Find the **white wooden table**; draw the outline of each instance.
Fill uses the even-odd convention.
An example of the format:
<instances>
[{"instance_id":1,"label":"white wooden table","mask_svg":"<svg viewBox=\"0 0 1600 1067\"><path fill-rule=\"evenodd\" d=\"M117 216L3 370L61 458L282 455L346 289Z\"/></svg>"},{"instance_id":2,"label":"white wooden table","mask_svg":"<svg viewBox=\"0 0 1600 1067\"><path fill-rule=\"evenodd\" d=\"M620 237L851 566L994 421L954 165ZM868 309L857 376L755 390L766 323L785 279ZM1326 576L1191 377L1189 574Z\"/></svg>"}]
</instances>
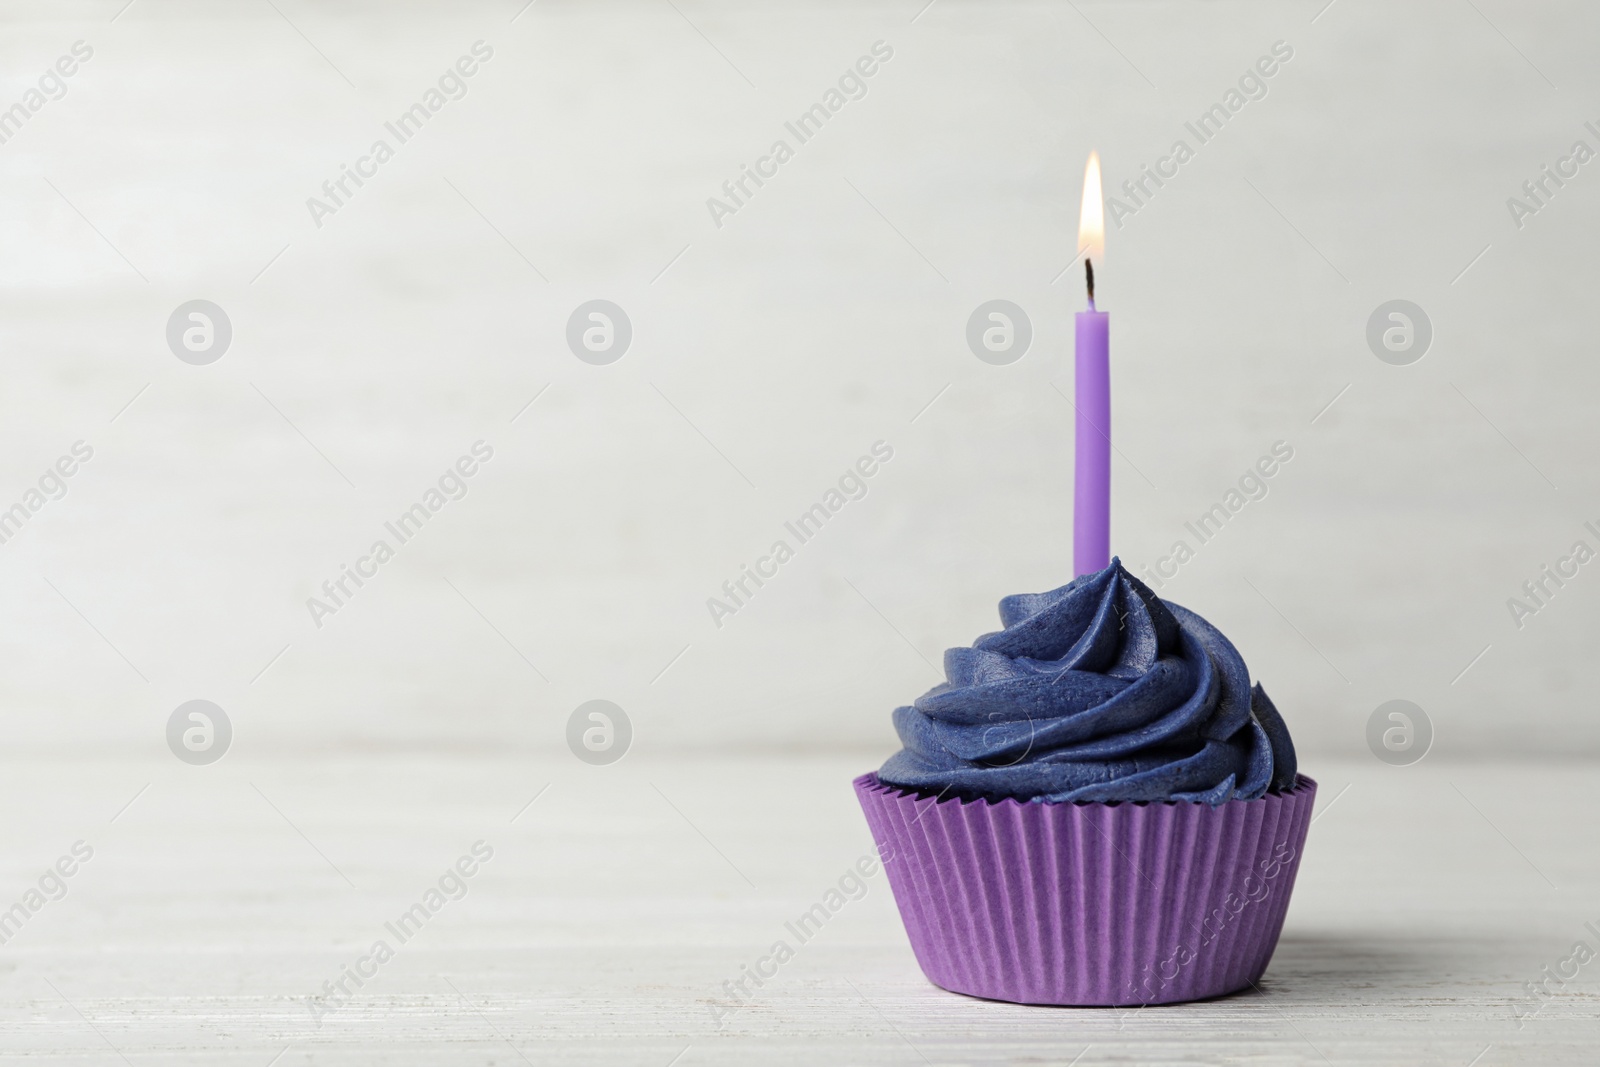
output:
<instances>
[{"instance_id":1,"label":"white wooden table","mask_svg":"<svg viewBox=\"0 0 1600 1067\"><path fill-rule=\"evenodd\" d=\"M0 908L10 907L79 839L94 853L0 950L0 1054L6 1062L69 1064L501 1064L1036 1063L1583 1064L1596 1062L1599 963L1588 964L1520 1028L1512 1010L1547 963L1555 967L1600 919L1600 861L1593 821L1600 776L1592 765L1312 765L1323 791L1285 933L1261 991L1204 1004L1137 1011L1026 1008L959 997L929 986L916 967L881 872L719 1029L711 1005L772 944L870 845L848 783L868 758L647 760L630 757L615 766L447 755L427 759L378 755L183 766L172 760L8 764L0 786L6 823ZM387 928L481 839L494 855L403 943ZM308 1001L383 938L395 952L336 1009L317 1020Z\"/></svg>"}]
</instances>

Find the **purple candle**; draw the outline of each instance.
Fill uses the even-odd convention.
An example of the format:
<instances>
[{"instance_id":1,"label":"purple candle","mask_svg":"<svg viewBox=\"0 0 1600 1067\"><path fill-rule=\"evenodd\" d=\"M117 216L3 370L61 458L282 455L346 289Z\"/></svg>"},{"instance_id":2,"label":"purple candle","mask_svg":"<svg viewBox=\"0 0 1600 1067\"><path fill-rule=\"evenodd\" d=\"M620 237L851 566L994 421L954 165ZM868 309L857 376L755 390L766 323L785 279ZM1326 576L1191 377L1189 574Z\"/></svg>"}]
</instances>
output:
<instances>
[{"instance_id":1,"label":"purple candle","mask_svg":"<svg viewBox=\"0 0 1600 1067\"><path fill-rule=\"evenodd\" d=\"M1076 576L1101 571L1110 564L1110 486L1111 468L1109 342L1109 314L1095 309L1093 260L1104 258L1104 228L1101 178L1098 154L1092 151L1086 167L1079 230L1079 248L1084 257L1089 309L1076 315L1075 346L1075 402L1076 414L1074 536L1074 566Z\"/></svg>"}]
</instances>

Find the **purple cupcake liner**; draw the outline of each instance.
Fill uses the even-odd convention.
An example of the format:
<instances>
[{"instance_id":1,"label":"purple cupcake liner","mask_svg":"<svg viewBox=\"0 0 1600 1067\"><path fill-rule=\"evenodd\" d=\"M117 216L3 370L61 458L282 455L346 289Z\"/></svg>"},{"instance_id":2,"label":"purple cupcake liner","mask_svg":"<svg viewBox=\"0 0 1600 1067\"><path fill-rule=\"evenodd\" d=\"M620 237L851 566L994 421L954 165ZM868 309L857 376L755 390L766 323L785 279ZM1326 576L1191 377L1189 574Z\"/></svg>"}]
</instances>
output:
<instances>
[{"instance_id":1,"label":"purple cupcake liner","mask_svg":"<svg viewBox=\"0 0 1600 1067\"><path fill-rule=\"evenodd\" d=\"M880 852L916 958L929 980L950 991L996 1000L1039 1005L1126 1006L1191 1001L1239 991L1258 982L1270 961L1283 924L1311 817L1317 783L1301 774L1288 792L1210 807L1202 803L1044 803L945 799L885 785L869 773L853 783Z\"/></svg>"}]
</instances>

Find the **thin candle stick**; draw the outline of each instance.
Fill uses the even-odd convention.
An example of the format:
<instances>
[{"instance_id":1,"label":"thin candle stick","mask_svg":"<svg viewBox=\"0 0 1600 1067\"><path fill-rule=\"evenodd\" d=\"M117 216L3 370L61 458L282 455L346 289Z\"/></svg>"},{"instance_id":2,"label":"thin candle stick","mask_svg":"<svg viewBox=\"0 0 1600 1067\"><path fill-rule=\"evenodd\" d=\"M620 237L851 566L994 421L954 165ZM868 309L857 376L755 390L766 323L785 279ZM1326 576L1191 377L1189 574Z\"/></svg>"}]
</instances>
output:
<instances>
[{"instance_id":1,"label":"thin candle stick","mask_svg":"<svg viewBox=\"0 0 1600 1067\"><path fill-rule=\"evenodd\" d=\"M1084 258L1089 309L1075 316L1075 399L1076 414L1074 524L1074 571L1078 576L1103 570L1110 563L1110 487L1111 431L1109 349L1109 314L1096 310L1092 260Z\"/></svg>"}]
</instances>

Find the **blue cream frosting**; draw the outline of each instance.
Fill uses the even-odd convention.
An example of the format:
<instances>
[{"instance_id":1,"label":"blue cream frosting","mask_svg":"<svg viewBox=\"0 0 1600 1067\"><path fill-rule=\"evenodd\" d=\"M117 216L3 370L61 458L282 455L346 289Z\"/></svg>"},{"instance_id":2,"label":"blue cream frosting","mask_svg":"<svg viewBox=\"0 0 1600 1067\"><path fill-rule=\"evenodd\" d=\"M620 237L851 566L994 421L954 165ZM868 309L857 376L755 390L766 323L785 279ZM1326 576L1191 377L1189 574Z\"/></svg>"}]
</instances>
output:
<instances>
[{"instance_id":1,"label":"blue cream frosting","mask_svg":"<svg viewBox=\"0 0 1600 1067\"><path fill-rule=\"evenodd\" d=\"M1189 801L1214 805L1292 788L1296 774L1295 750L1282 718L1260 685L1251 686L1245 662L1228 639L1196 613L1164 601L1114 559L1109 567L1049 592L1004 597L999 606L1003 629L945 653L945 681L893 715L904 749L884 763L878 778L886 784L950 796L1012 798L1050 802Z\"/></svg>"}]
</instances>

